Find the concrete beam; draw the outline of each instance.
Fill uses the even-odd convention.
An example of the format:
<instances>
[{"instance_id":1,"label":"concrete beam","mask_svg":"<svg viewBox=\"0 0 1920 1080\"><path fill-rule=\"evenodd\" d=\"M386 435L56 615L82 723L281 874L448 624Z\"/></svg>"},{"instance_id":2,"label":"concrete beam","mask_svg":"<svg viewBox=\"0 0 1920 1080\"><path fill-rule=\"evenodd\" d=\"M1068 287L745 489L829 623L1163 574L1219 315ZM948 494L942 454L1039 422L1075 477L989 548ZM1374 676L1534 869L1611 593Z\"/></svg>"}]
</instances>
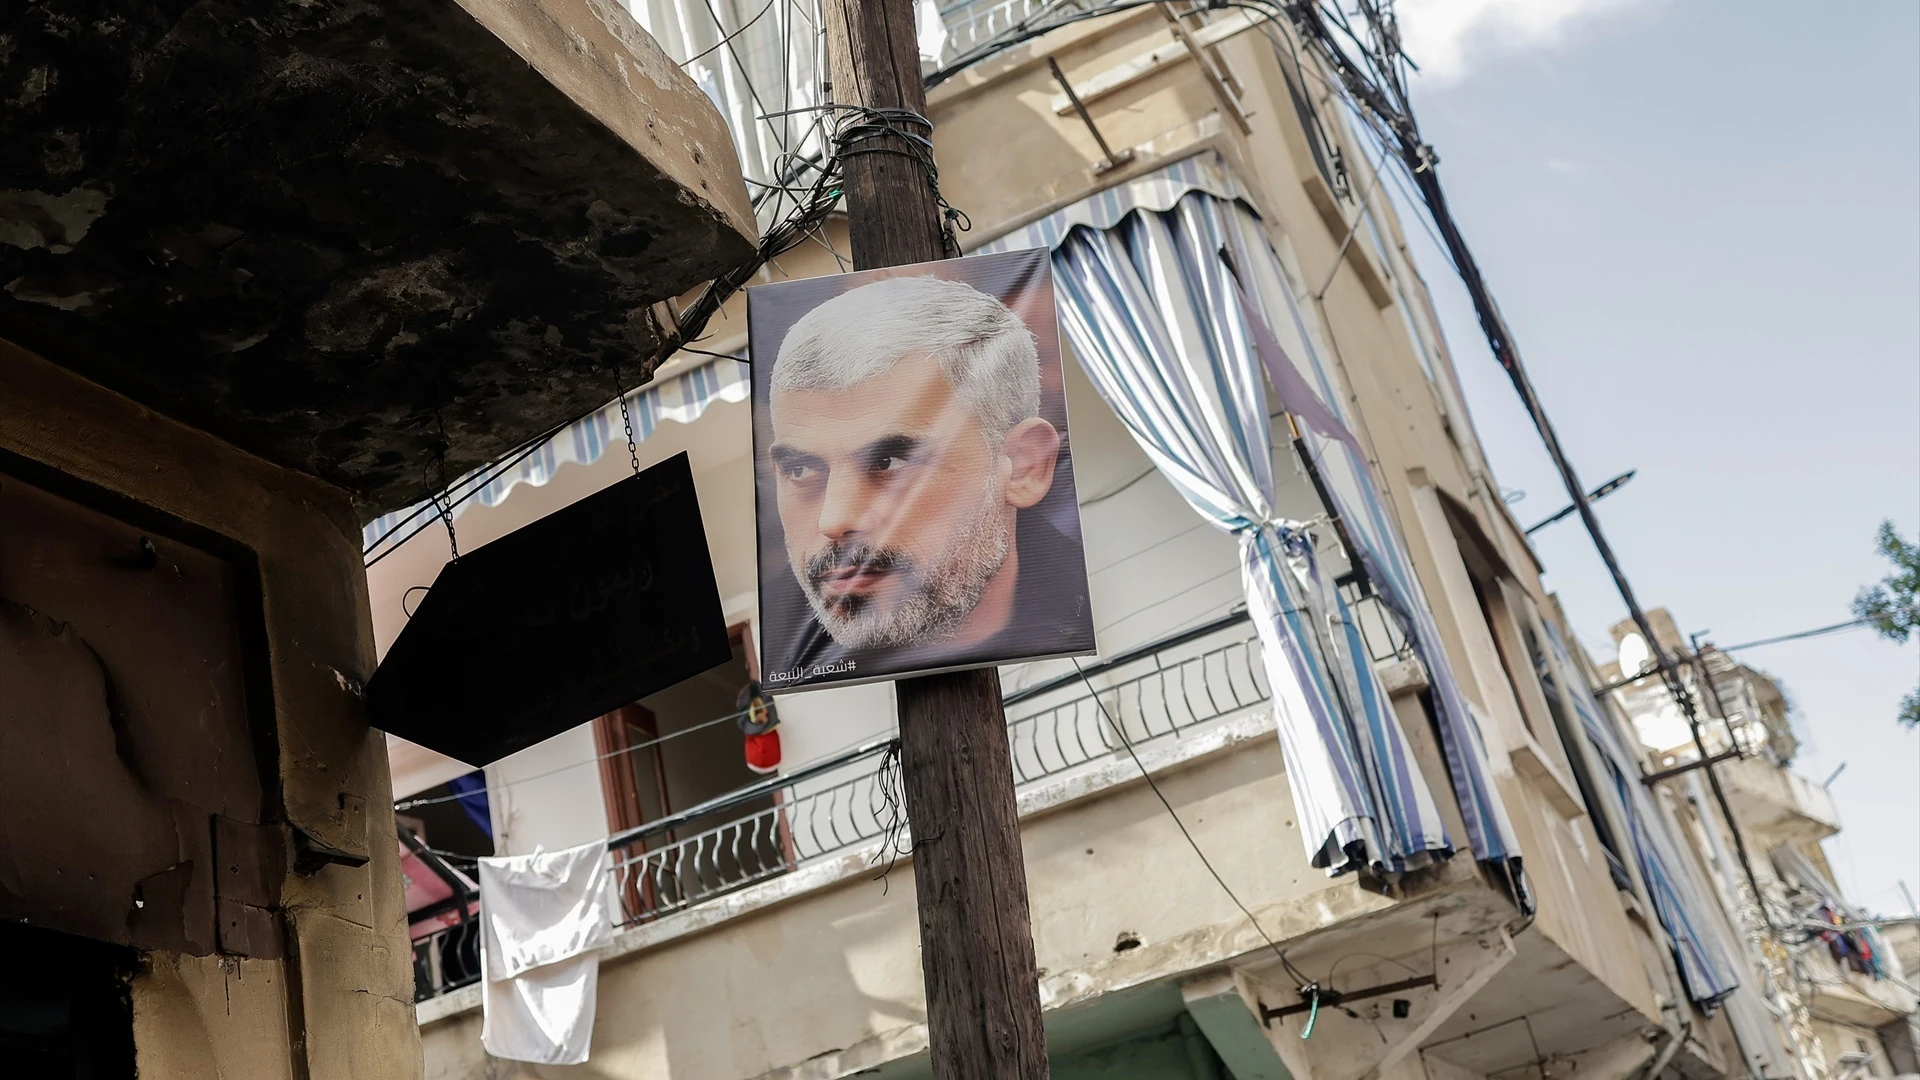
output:
<instances>
[{"instance_id":1,"label":"concrete beam","mask_svg":"<svg viewBox=\"0 0 1920 1080\"><path fill-rule=\"evenodd\" d=\"M1273 1047L1259 1020L1257 999L1243 985L1243 977L1228 973L1219 973L1189 981L1181 987L1188 1012L1235 1080L1293 1080L1292 1075Z\"/></svg>"},{"instance_id":2,"label":"concrete beam","mask_svg":"<svg viewBox=\"0 0 1920 1080\"><path fill-rule=\"evenodd\" d=\"M43 0L6 15L0 78L0 160L0 336L110 390L277 464L319 477L360 497L363 515L410 503L436 487L442 447L449 476L498 458L525 439L611 400L616 361L629 387L654 367L664 344L650 308L746 261L759 239L731 138L715 106L615 0L219 0L158 6L137 0Z\"/></svg>"},{"instance_id":3,"label":"concrete beam","mask_svg":"<svg viewBox=\"0 0 1920 1080\"><path fill-rule=\"evenodd\" d=\"M1306 1013L1276 1019L1266 1028L1267 1039L1292 1076L1302 1080L1377 1080L1418 1049L1424 1042L1515 958L1516 949L1504 931L1492 935L1448 944L1436 950L1429 962L1435 969L1437 986L1404 991L1392 996L1322 1006L1309 1031ZM1377 962L1337 965L1337 977L1328 978L1330 987L1349 993L1402 980L1421 971L1354 952L1354 958ZM1258 984L1258 1000L1270 1008L1299 1002L1298 987ZM1395 1000L1406 1001L1406 1016L1395 1016Z\"/></svg>"}]
</instances>

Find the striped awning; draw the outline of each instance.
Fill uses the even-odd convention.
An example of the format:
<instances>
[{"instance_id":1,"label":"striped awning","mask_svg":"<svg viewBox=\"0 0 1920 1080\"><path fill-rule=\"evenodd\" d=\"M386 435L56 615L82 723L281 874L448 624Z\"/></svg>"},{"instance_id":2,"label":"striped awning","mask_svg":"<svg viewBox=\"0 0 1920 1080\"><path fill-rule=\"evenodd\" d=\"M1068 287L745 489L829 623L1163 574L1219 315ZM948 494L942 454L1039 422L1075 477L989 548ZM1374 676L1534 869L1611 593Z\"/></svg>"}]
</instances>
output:
<instances>
[{"instance_id":1,"label":"striped awning","mask_svg":"<svg viewBox=\"0 0 1920 1080\"><path fill-rule=\"evenodd\" d=\"M504 467L493 465L475 469L453 482L446 491L456 517L473 504L491 507L501 504L517 485L545 486L563 463L593 465L611 445L624 444L625 433L618 400L610 403L572 423L520 460ZM626 396L636 442L646 440L662 423L693 423L716 401L742 402L749 396L748 366L742 361L718 358L677 376L632 391ZM411 531L411 524L420 522L426 502L382 515L363 526L363 547L371 553L378 545Z\"/></svg>"},{"instance_id":2,"label":"striped awning","mask_svg":"<svg viewBox=\"0 0 1920 1080\"><path fill-rule=\"evenodd\" d=\"M1707 919L1710 910L1665 817L1640 779L1639 755L1631 753L1617 726L1610 722L1552 622L1545 622L1547 654L1535 656L1538 672L1549 693L1569 702L1608 773L1605 777L1630 834L1628 839L1654 910L1670 939L1689 998L1704 1006L1713 1006L1738 987L1738 976Z\"/></svg>"},{"instance_id":3,"label":"striped awning","mask_svg":"<svg viewBox=\"0 0 1920 1080\"><path fill-rule=\"evenodd\" d=\"M1476 727L1446 658L1433 619L1350 426L1333 374L1316 347L1284 266L1238 184L1217 153L1208 151L1099 194L981 246L981 253L1042 245L1052 249L1062 327L1089 376L1169 482L1210 522L1243 538L1243 575L1274 691L1278 724L1306 844L1316 863L1336 873L1370 861L1377 870L1403 869L1451 849L1396 715L1356 637L1353 622L1314 552L1312 526L1272 517L1271 439L1262 369L1266 366L1277 388L1309 386L1318 400L1285 404L1295 413L1324 419L1301 426L1364 566L1429 672L1449 770L1477 858L1512 865L1519 853Z\"/></svg>"}]
</instances>

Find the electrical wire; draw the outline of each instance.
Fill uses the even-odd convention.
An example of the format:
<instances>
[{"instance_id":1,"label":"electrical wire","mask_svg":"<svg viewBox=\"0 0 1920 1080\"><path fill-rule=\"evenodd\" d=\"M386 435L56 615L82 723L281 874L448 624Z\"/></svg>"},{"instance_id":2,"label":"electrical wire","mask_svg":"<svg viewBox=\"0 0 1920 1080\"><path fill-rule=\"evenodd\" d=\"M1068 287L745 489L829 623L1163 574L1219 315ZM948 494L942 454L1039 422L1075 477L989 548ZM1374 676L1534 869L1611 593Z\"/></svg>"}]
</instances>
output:
<instances>
[{"instance_id":1,"label":"electrical wire","mask_svg":"<svg viewBox=\"0 0 1920 1080\"><path fill-rule=\"evenodd\" d=\"M1350 959L1357 958L1371 959L1396 966L1416 977L1424 974L1402 961L1371 952L1359 951L1344 954L1335 960L1321 981L1325 983L1329 991L1336 991L1337 987L1334 982L1334 977L1340 965Z\"/></svg>"},{"instance_id":2,"label":"electrical wire","mask_svg":"<svg viewBox=\"0 0 1920 1080\"><path fill-rule=\"evenodd\" d=\"M680 345L676 351L687 352L718 359L727 359L742 363L749 362L745 357L737 355L706 350L687 345Z\"/></svg>"},{"instance_id":3,"label":"electrical wire","mask_svg":"<svg viewBox=\"0 0 1920 1080\"><path fill-rule=\"evenodd\" d=\"M1154 795L1165 809L1190 847L1221 889L1241 912L1287 971L1304 985L1312 985L1312 980L1306 980L1291 963L1281 948L1265 930L1251 911L1227 883L1197 842L1142 760L1122 728L1110 715L1101 696L1076 658L1069 658L1099 710L1100 714L1126 750ZM1315 994L1313 1002L1317 1016L1318 998ZM1310 1033L1312 1024L1311 1018L1308 1027Z\"/></svg>"},{"instance_id":4,"label":"electrical wire","mask_svg":"<svg viewBox=\"0 0 1920 1080\"><path fill-rule=\"evenodd\" d=\"M410 523L424 515L433 515L393 542L390 547L364 562L364 567L370 568L395 551L421 532L439 522L442 516L479 493L514 466L535 453L575 421L569 420L537 435L496 463L487 466L452 484L452 488L466 487L466 491L457 498L450 498L450 489L439 492L421 504L363 549L363 557L382 547Z\"/></svg>"},{"instance_id":5,"label":"electrical wire","mask_svg":"<svg viewBox=\"0 0 1920 1080\"><path fill-rule=\"evenodd\" d=\"M723 47L729 46L731 42L759 22L773 7L779 0L769 0L753 18L722 38L719 42L681 63L683 68L707 56Z\"/></svg>"},{"instance_id":6,"label":"electrical wire","mask_svg":"<svg viewBox=\"0 0 1920 1080\"><path fill-rule=\"evenodd\" d=\"M859 112L840 105L791 108L792 79L784 79L785 110L768 110L733 42L765 14L771 4L745 25L728 34L710 0L703 0L706 10L724 36L721 42L685 62L691 63L724 47L736 66L736 74L782 152L775 161L777 183L753 182L777 202L798 192L805 192L805 201L796 198L793 212L767 229L754 257L708 284L663 340L663 354L690 348L683 343L698 340L711 317L770 260L809 238L827 249L841 266L849 265L842 254L818 231L839 200L838 163L843 153L802 155L784 128L784 118L800 113L815 113L815 120L798 142L803 144L822 132L828 117L838 111ZM408 514L363 549L364 565L370 569L434 522L415 523L428 512L448 513L551 441L575 421L571 419L529 439L509 455L454 484ZM987 43L927 77L929 87L1015 45L1072 24L1155 4L1161 0L1123 0L1094 9L1071 13L1040 26L1021 24L1022 30ZM866 139L881 133L910 137L888 118L870 110L859 119L868 129L844 132L842 138ZM783 20L783 71L788 71L792 23ZM792 183L810 169L815 173L814 183L804 189ZM959 214L942 204L950 223ZM459 497L451 497L451 488L467 487ZM931 143L927 143L926 165L931 169Z\"/></svg>"},{"instance_id":7,"label":"electrical wire","mask_svg":"<svg viewBox=\"0 0 1920 1080\"><path fill-rule=\"evenodd\" d=\"M460 854L432 847L422 843L419 849L436 856L447 863L463 868L477 867L478 856Z\"/></svg>"},{"instance_id":8,"label":"electrical wire","mask_svg":"<svg viewBox=\"0 0 1920 1080\"><path fill-rule=\"evenodd\" d=\"M1237 563L1201 581L1193 583L1180 592L1166 597L1142 607L1098 628L1096 633L1103 633L1168 603L1191 596L1198 589L1230 575L1240 573L1243 568Z\"/></svg>"},{"instance_id":9,"label":"electrical wire","mask_svg":"<svg viewBox=\"0 0 1920 1080\"><path fill-rule=\"evenodd\" d=\"M1082 508L1095 505L1108 500L1130 489L1136 484L1148 478L1158 471L1155 465L1150 467L1109 490L1082 500L1080 504Z\"/></svg>"},{"instance_id":10,"label":"electrical wire","mask_svg":"<svg viewBox=\"0 0 1920 1080\"><path fill-rule=\"evenodd\" d=\"M1012 48L1058 29L1081 22L1139 8L1158 5L1164 0L1122 0L1096 8L1080 11L1034 26L1024 19L1016 23L1010 33L994 39L956 57L953 61L927 76L924 81L926 88L931 89L963 71Z\"/></svg>"},{"instance_id":11,"label":"electrical wire","mask_svg":"<svg viewBox=\"0 0 1920 1080\"><path fill-rule=\"evenodd\" d=\"M657 746L677 738L746 716L749 711L744 709L721 716L645 741L529 776L521 777L492 786L492 790L508 788L543 779L584 766L591 765L640 750ZM395 802L394 809L399 811L479 796L484 797L489 789L477 789L471 792Z\"/></svg>"},{"instance_id":12,"label":"electrical wire","mask_svg":"<svg viewBox=\"0 0 1920 1080\"><path fill-rule=\"evenodd\" d=\"M1206 519L1198 518L1187 527L1146 547L1115 559L1098 567L1089 568L1089 575L1097 574L1116 567L1193 533L1211 527Z\"/></svg>"},{"instance_id":13,"label":"electrical wire","mask_svg":"<svg viewBox=\"0 0 1920 1080\"><path fill-rule=\"evenodd\" d=\"M1870 625L1875 620L1860 618L1813 629L1726 646L1712 646L1719 651L1728 652L1793 641L1864 628Z\"/></svg>"}]
</instances>

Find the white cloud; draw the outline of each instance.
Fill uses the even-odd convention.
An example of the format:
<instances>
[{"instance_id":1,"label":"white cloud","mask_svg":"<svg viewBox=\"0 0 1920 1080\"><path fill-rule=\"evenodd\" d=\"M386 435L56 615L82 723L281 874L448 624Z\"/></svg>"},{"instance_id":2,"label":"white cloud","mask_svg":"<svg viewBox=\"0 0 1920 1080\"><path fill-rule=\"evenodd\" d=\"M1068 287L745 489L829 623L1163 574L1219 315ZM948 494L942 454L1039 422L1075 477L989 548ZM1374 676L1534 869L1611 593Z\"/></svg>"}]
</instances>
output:
<instances>
[{"instance_id":1,"label":"white cloud","mask_svg":"<svg viewBox=\"0 0 1920 1080\"><path fill-rule=\"evenodd\" d=\"M1426 81L1444 84L1464 78L1476 61L1492 55L1555 45L1594 20L1661 0L1399 0L1396 6L1405 51L1418 64Z\"/></svg>"}]
</instances>

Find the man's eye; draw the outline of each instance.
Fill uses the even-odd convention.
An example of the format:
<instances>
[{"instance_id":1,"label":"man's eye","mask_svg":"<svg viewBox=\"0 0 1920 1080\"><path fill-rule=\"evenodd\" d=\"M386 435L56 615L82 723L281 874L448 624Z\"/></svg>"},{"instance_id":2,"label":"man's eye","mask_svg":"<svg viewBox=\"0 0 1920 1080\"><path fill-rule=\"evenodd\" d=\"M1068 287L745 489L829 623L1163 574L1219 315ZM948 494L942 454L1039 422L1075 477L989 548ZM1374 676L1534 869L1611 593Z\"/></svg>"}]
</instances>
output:
<instances>
[{"instance_id":1,"label":"man's eye","mask_svg":"<svg viewBox=\"0 0 1920 1080\"><path fill-rule=\"evenodd\" d=\"M807 480L813 477L817 471L813 466L802 463L790 463L782 466L780 470L782 476L788 480L798 482Z\"/></svg>"},{"instance_id":2,"label":"man's eye","mask_svg":"<svg viewBox=\"0 0 1920 1080\"><path fill-rule=\"evenodd\" d=\"M904 468L910 463L907 457L900 455L884 455L875 459L874 466L875 471L886 472L896 471Z\"/></svg>"}]
</instances>

